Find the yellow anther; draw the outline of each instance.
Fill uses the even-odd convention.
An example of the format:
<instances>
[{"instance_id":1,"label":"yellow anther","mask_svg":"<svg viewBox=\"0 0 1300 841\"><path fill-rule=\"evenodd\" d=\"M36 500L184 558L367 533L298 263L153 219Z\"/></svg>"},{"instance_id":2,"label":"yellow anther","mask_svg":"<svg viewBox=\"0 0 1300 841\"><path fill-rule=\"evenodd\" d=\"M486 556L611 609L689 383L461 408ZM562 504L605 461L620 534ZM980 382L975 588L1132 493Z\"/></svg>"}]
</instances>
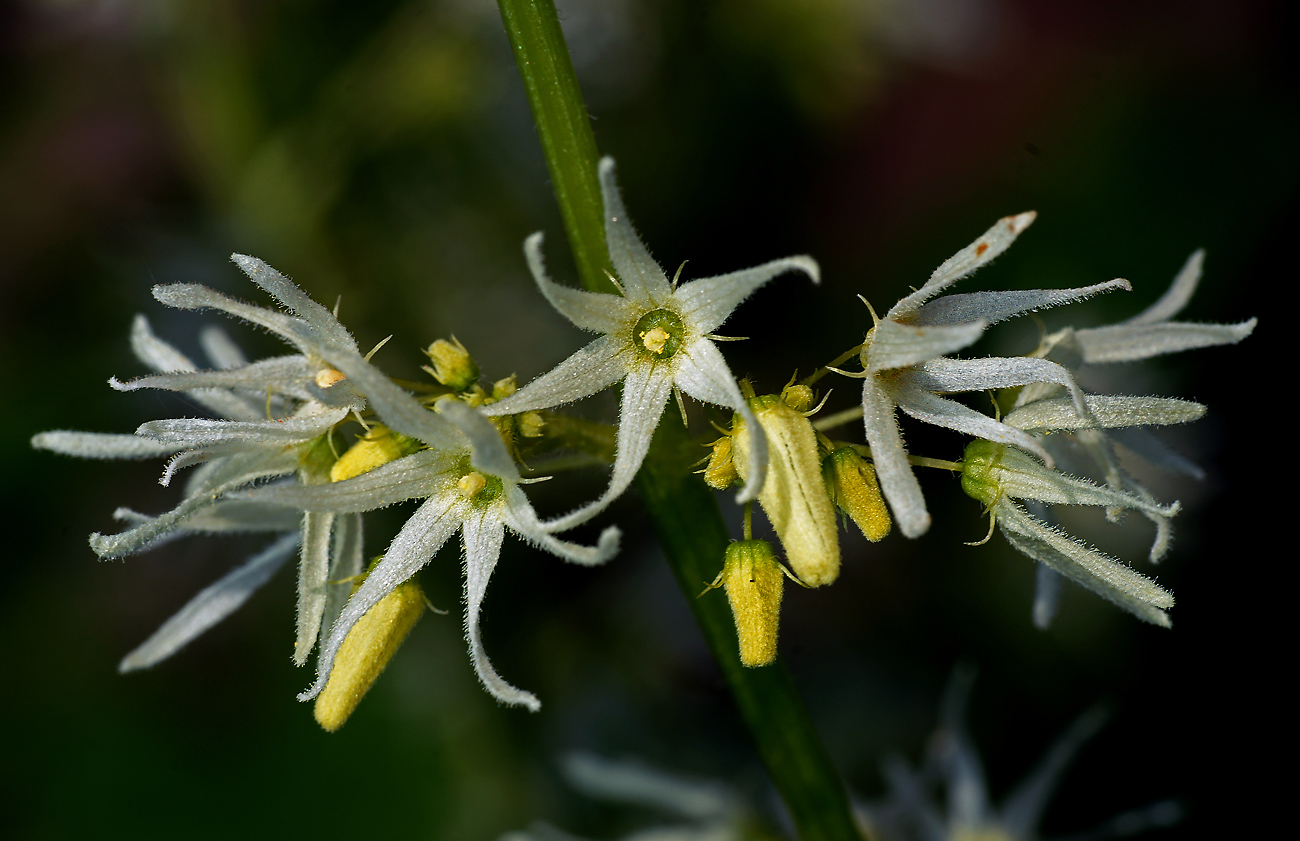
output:
<instances>
[{"instance_id":1,"label":"yellow anther","mask_svg":"<svg viewBox=\"0 0 1300 841\"><path fill-rule=\"evenodd\" d=\"M786 385L781 394L781 401L797 412L807 412L814 404L814 392L810 386L801 384Z\"/></svg>"},{"instance_id":2,"label":"yellow anther","mask_svg":"<svg viewBox=\"0 0 1300 841\"><path fill-rule=\"evenodd\" d=\"M662 354L665 347L671 338L671 335L664 328L656 326L647 331L641 333L639 337L644 347L651 352L657 355Z\"/></svg>"},{"instance_id":3,"label":"yellow anther","mask_svg":"<svg viewBox=\"0 0 1300 841\"><path fill-rule=\"evenodd\" d=\"M315 700L314 717L325 730L333 732L344 724L391 659L424 611L427 601L417 582L410 578L385 596L352 627L338 651L327 683Z\"/></svg>"},{"instance_id":4,"label":"yellow anther","mask_svg":"<svg viewBox=\"0 0 1300 841\"><path fill-rule=\"evenodd\" d=\"M843 447L830 455L823 464L823 472L828 492L838 507L848 515L868 539L874 542L883 539L890 531L891 521L888 509L882 497L873 467L864 461L852 447Z\"/></svg>"},{"instance_id":5,"label":"yellow anther","mask_svg":"<svg viewBox=\"0 0 1300 841\"><path fill-rule=\"evenodd\" d=\"M513 374L497 381L493 385L491 395L493 399L498 401L514 394L517 389L517 377Z\"/></svg>"},{"instance_id":6,"label":"yellow anther","mask_svg":"<svg viewBox=\"0 0 1300 841\"><path fill-rule=\"evenodd\" d=\"M315 381L318 387L324 389L328 388L347 378L343 373L335 369L327 367L318 371L315 377Z\"/></svg>"},{"instance_id":7,"label":"yellow anther","mask_svg":"<svg viewBox=\"0 0 1300 841\"><path fill-rule=\"evenodd\" d=\"M477 472L470 472L464 476L458 481L457 486L461 493L468 499L472 499L487 486L487 482L484 476Z\"/></svg>"},{"instance_id":8,"label":"yellow anther","mask_svg":"<svg viewBox=\"0 0 1300 841\"><path fill-rule=\"evenodd\" d=\"M545 420L539 412L525 412L515 417L516 427L521 437L528 438L535 438L540 437L544 434Z\"/></svg>"}]
</instances>

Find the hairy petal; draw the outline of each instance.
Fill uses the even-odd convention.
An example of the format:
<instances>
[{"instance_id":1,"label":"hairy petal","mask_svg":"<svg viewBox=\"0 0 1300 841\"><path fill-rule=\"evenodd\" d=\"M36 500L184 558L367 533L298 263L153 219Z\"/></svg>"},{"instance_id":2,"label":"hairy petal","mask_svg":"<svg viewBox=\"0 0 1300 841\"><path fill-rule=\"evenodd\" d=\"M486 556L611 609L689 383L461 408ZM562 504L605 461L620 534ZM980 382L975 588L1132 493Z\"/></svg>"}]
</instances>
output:
<instances>
[{"instance_id":1,"label":"hairy petal","mask_svg":"<svg viewBox=\"0 0 1300 841\"><path fill-rule=\"evenodd\" d=\"M761 286L779 275L792 270L805 272L815 283L820 283L820 269L815 260L805 254L771 261L755 267L697 280L683 285L673 294L683 318L697 333L708 333L721 325L744 300Z\"/></svg>"},{"instance_id":2,"label":"hairy petal","mask_svg":"<svg viewBox=\"0 0 1300 841\"><path fill-rule=\"evenodd\" d=\"M356 344L350 333L342 326L330 311L312 299L290 280L260 259L236 253L231 255L231 259L256 284L318 332L327 341L336 345L357 350Z\"/></svg>"},{"instance_id":3,"label":"hairy petal","mask_svg":"<svg viewBox=\"0 0 1300 841\"><path fill-rule=\"evenodd\" d=\"M61 430L52 430L34 435L29 443L34 448L82 458L101 459L128 459L137 460L159 457L173 454L184 448L183 445L163 442L133 434L101 433Z\"/></svg>"},{"instance_id":4,"label":"hairy petal","mask_svg":"<svg viewBox=\"0 0 1300 841\"><path fill-rule=\"evenodd\" d=\"M699 400L730 408L741 414L750 432L749 438L747 479L737 498L737 502L743 504L757 499L766 479L768 460L768 447L766 435L740 391L721 353L710 340L699 338L687 345L681 352L683 358L675 377L675 383L689 395Z\"/></svg>"},{"instance_id":5,"label":"hairy petal","mask_svg":"<svg viewBox=\"0 0 1300 841\"><path fill-rule=\"evenodd\" d=\"M540 710L540 701L532 693L516 688L500 677L493 667L482 644L479 625L482 604L490 578L498 559L504 535L504 524L490 512L475 512L465 520L463 530L465 561L465 596L466 602L465 631L472 663L480 680L489 693L504 704L515 706L524 706L533 712Z\"/></svg>"},{"instance_id":6,"label":"hairy petal","mask_svg":"<svg viewBox=\"0 0 1300 841\"><path fill-rule=\"evenodd\" d=\"M254 305L230 297L204 286L196 284L179 283L153 286L152 293L155 299L167 306L182 309L195 310L211 308L222 311L264 328L298 347L303 353L309 353L311 343L305 343L293 330L295 325L305 326L299 319L267 308Z\"/></svg>"},{"instance_id":7,"label":"hairy petal","mask_svg":"<svg viewBox=\"0 0 1300 841\"><path fill-rule=\"evenodd\" d=\"M868 335L867 345L862 353L865 370L869 373L910 366L940 357L973 344L986 329L987 324L982 321L950 326L921 327L906 325L886 319L879 322Z\"/></svg>"},{"instance_id":8,"label":"hairy petal","mask_svg":"<svg viewBox=\"0 0 1300 841\"><path fill-rule=\"evenodd\" d=\"M630 486L646 455L673 384L673 375L668 366L647 364L632 368L627 374L620 405L620 417L616 435L616 453L609 486L598 499L568 514L545 523L545 529L550 532L563 531L585 522L603 510Z\"/></svg>"},{"instance_id":9,"label":"hairy petal","mask_svg":"<svg viewBox=\"0 0 1300 841\"><path fill-rule=\"evenodd\" d=\"M317 485L292 485L278 484L238 494L237 499L259 504L281 506L303 510L340 513L360 513L385 507L411 499L431 497L447 491L451 484L449 472L455 460L464 451L422 450L343 481Z\"/></svg>"},{"instance_id":10,"label":"hairy petal","mask_svg":"<svg viewBox=\"0 0 1300 841\"><path fill-rule=\"evenodd\" d=\"M297 697L301 701L310 700L318 695L327 682L340 646L356 622L386 595L426 565L461 524L463 518L464 500L454 493L429 498L404 525L392 542L383 558L352 597L332 627L318 659L318 678L312 686Z\"/></svg>"},{"instance_id":11,"label":"hairy petal","mask_svg":"<svg viewBox=\"0 0 1300 841\"><path fill-rule=\"evenodd\" d=\"M863 405L865 434L880 487L900 528L907 537L914 538L926 532L931 522L920 486L910 466L894 410L894 399L888 387L869 376L863 383Z\"/></svg>"},{"instance_id":12,"label":"hairy petal","mask_svg":"<svg viewBox=\"0 0 1300 841\"><path fill-rule=\"evenodd\" d=\"M298 545L298 533L291 533L283 536L270 546L224 576L198 594L143 643L127 655L119 664L119 671L124 673L150 667L167 658L234 612L280 568Z\"/></svg>"},{"instance_id":13,"label":"hairy petal","mask_svg":"<svg viewBox=\"0 0 1300 841\"><path fill-rule=\"evenodd\" d=\"M1258 321L1253 318L1247 321L1235 324L1208 324L1179 322L1130 325L1123 324L1076 330L1075 337L1082 351L1084 362L1093 364L1140 360L1156 356L1193 349L1237 343L1251 334Z\"/></svg>"},{"instance_id":14,"label":"hairy petal","mask_svg":"<svg viewBox=\"0 0 1300 841\"><path fill-rule=\"evenodd\" d=\"M1029 357L1000 358L993 357L972 360L936 359L918 365L914 372L909 372L910 381L918 388L938 392L960 392L1013 387L1036 383L1050 383L1067 388L1071 393L1076 413L1081 416L1087 416L1084 396L1069 369L1052 361Z\"/></svg>"},{"instance_id":15,"label":"hairy petal","mask_svg":"<svg viewBox=\"0 0 1300 841\"><path fill-rule=\"evenodd\" d=\"M1116 604L1141 619L1165 627L1172 627L1165 611L1175 603L1172 594L1119 561L1091 548L1030 515L1016 503L1005 497L995 507L996 521L1001 532L1018 551L1053 568L1057 572Z\"/></svg>"},{"instance_id":16,"label":"hairy petal","mask_svg":"<svg viewBox=\"0 0 1300 841\"><path fill-rule=\"evenodd\" d=\"M957 402L913 387L909 381L903 380L895 384L895 397L898 407L909 416L930 424L947 428L988 440L1016 446L1034 453L1050 466L1054 463L1053 458L1035 437L1021 430L1006 425Z\"/></svg>"},{"instance_id":17,"label":"hairy petal","mask_svg":"<svg viewBox=\"0 0 1300 841\"><path fill-rule=\"evenodd\" d=\"M915 323L919 325L954 325L983 319L990 325L1025 313L1081 301L1094 295L1119 289L1131 292L1131 284L1125 279L1114 279L1099 284L1069 289L1050 290L1046 289L1028 290L986 291L948 295L925 304L918 312Z\"/></svg>"},{"instance_id":18,"label":"hairy petal","mask_svg":"<svg viewBox=\"0 0 1300 841\"><path fill-rule=\"evenodd\" d=\"M1063 774L1080 748L1101 730L1109 717L1103 707L1094 707L1084 713L1072 723L1070 727L1054 741L1037 765L1009 796L1002 809L1002 824L1010 838L1030 838L1034 836L1045 809Z\"/></svg>"},{"instance_id":19,"label":"hairy petal","mask_svg":"<svg viewBox=\"0 0 1300 841\"><path fill-rule=\"evenodd\" d=\"M1133 325L1152 324L1169 321L1187 305L1195 292L1202 274L1202 270L1205 253L1203 249L1199 249L1191 254L1169 288L1158 300L1145 310L1123 323Z\"/></svg>"},{"instance_id":20,"label":"hairy petal","mask_svg":"<svg viewBox=\"0 0 1300 841\"><path fill-rule=\"evenodd\" d=\"M248 360L244 353L221 327L214 325L205 326L200 332L199 337L200 345L215 368L223 370L241 368L249 364Z\"/></svg>"},{"instance_id":21,"label":"hairy petal","mask_svg":"<svg viewBox=\"0 0 1300 841\"><path fill-rule=\"evenodd\" d=\"M899 301L887 314L887 318L898 318L912 314L926 302L954 283L972 273L998 256L1012 244L1017 236L1025 230L1037 217L1033 211L1001 219L980 237L940 265L922 287Z\"/></svg>"},{"instance_id":22,"label":"hairy petal","mask_svg":"<svg viewBox=\"0 0 1300 841\"><path fill-rule=\"evenodd\" d=\"M334 514L329 512L304 512L302 516L302 542L300 555L297 598L297 633L293 658L295 665L300 666L304 664L315 645L325 607L329 566L329 551Z\"/></svg>"},{"instance_id":23,"label":"hairy petal","mask_svg":"<svg viewBox=\"0 0 1300 841\"><path fill-rule=\"evenodd\" d=\"M481 410L488 416L498 416L557 406L584 398L603 390L626 375L633 351L625 337L601 336L573 354L550 371L538 377L514 394L500 401L486 405Z\"/></svg>"},{"instance_id":24,"label":"hairy petal","mask_svg":"<svg viewBox=\"0 0 1300 841\"><path fill-rule=\"evenodd\" d=\"M542 523L521 489L516 486L506 486L505 491L505 524L520 537L533 546L570 562L586 566L595 566L605 563L618 552L622 531L612 526L603 529L599 537L597 546L591 547L559 540L548 531L548 526Z\"/></svg>"},{"instance_id":25,"label":"hairy petal","mask_svg":"<svg viewBox=\"0 0 1300 841\"><path fill-rule=\"evenodd\" d=\"M1071 400L1066 398L1053 398L1037 401L1016 409L1004 417L1005 424L1024 430L1075 430L1093 427L1112 428L1146 425L1165 425L1191 422L1203 416L1208 409L1204 404L1178 399L1141 396L1085 395L1084 400L1090 418L1081 417Z\"/></svg>"},{"instance_id":26,"label":"hairy petal","mask_svg":"<svg viewBox=\"0 0 1300 841\"><path fill-rule=\"evenodd\" d=\"M520 477L516 463L506 447L500 432L482 413L460 401L449 399L438 403L439 413L456 426L468 440L472 448L471 463L478 470L510 482L517 482Z\"/></svg>"},{"instance_id":27,"label":"hairy petal","mask_svg":"<svg viewBox=\"0 0 1300 841\"><path fill-rule=\"evenodd\" d=\"M612 334L620 332L628 321L631 308L629 300L613 294L595 293L558 284L550 280L546 272L542 250L543 234L537 231L525 240L524 249L528 265L534 279L543 295L552 306L579 328L593 332Z\"/></svg>"},{"instance_id":28,"label":"hairy petal","mask_svg":"<svg viewBox=\"0 0 1300 841\"><path fill-rule=\"evenodd\" d=\"M672 291L669 282L662 269L654 260L630 222L617 185L614 159L607 156L600 160L598 170L604 206L606 238L610 258L628 299L639 305L663 306L671 297Z\"/></svg>"}]
</instances>

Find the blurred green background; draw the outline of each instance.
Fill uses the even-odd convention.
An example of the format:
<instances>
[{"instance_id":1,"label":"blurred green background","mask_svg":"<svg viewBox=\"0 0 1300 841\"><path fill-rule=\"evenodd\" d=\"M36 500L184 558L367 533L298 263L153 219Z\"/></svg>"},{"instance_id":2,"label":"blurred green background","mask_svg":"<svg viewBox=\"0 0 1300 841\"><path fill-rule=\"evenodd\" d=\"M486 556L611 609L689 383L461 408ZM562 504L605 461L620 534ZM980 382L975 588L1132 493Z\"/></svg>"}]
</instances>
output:
<instances>
[{"instance_id":1,"label":"blurred green background","mask_svg":"<svg viewBox=\"0 0 1300 841\"><path fill-rule=\"evenodd\" d=\"M558 779L556 757L578 747L728 781L769 809L763 774L633 498L604 518L624 527L627 550L604 570L583 571L509 541L486 604L485 642L503 676L543 698L540 715L500 708L477 686L461 640L457 548L449 546L423 576L430 598L451 615L427 615L351 722L331 737L293 697L310 679L291 665L293 581L287 570L230 619L154 671L119 678L115 663L192 595L262 545L256 540L186 540L122 562L98 562L85 543L120 504L155 513L175 504L153 464L80 462L28 449L31 434L56 427L128 432L147 419L195 413L166 394L114 394L104 381L144 373L126 346L131 316L146 312L159 333L195 355L198 318L153 303L150 285L189 280L261 301L227 258L233 250L262 257L331 305L366 347L393 333L378 361L392 374L418 377L419 347L455 332L491 377L540 374L584 340L538 296L521 257L522 238L541 228L555 277L574 276L530 118L495 6L486 0L402 2L27 0L0 9L0 348L10 409L0 415L0 473L8 522L0 626L5 651L0 693L0 826L13 838L399 835L404 838L483 839L541 818L606 839L653 817L584 801ZM1163 797L1181 798L1189 819L1160 838L1242 829L1272 806L1257 756L1289 722L1273 687L1285 664L1270 618L1281 605L1261 590L1293 551L1265 541L1280 532L1263 501L1286 457L1258 438L1285 422L1273 380L1289 359L1266 352L1294 271L1285 258L1297 180L1297 113L1281 3L980 0L569 0L558 3L602 151L616 156L628 209L658 259L691 279L802 252L822 262L822 287L783 277L742 307L723 332L754 339L725 347L733 369L771 390L859 341L869 321L857 293L885 308L1001 215L1034 208L1040 219L1009 253L966 289L1074 285L1127 276L1135 290L1043 316L1048 327L1128 317L1158 297L1192 249L1207 248L1206 280L1185 319L1262 322L1247 343L1125 368L1116 388L1203 400L1211 416L1170 438L1208 469L1206 481L1157 485L1186 506L1160 580L1179 596L1172 633L1144 625L1068 584L1056 624L1044 634L1030 624L1034 568L1000 541L971 549L987 524L949 475L923 476L937 526L920 541L845 539L845 572L834 588L787 593L781 647L855 796L879 797L884 755L919 756L946 676L961 659L981 665L971 716L996 794L1004 793L1075 714L1104 699L1117 715L1069 775L1044 824L1048 834L1070 832ZM1145 522L1107 527L1098 516L1085 536L1125 558L1144 558ZM1031 350L1040 327L1025 318L980 345L987 353ZM957 459L960 439L904 422L913 451ZM593 474L538 504L557 512L599 489ZM381 552L405 510L368 520L368 552ZM226 324L250 352L278 352L269 336ZM856 383L830 377L832 411L853 404Z\"/></svg>"}]
</instances>

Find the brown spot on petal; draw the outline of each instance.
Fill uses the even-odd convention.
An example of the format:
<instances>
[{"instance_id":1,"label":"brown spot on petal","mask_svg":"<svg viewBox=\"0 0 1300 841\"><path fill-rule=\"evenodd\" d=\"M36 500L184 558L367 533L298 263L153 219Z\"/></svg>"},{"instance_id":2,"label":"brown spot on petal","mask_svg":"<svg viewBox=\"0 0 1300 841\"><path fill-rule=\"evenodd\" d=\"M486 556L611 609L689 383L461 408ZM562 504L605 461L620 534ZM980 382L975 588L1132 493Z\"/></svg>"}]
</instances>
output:
<instances>
[{"instance_id":1,"label":"brown spot on petal","mask_svg":"<svg viewBox=\"0 0 1300 841\"><path fill-rule=\"evenodd\" d=\"M982 242L977 245L976 251L976 256L979 257L983 255L987 251L989 247L988 243Z\"/></svg>"}]
</instances>

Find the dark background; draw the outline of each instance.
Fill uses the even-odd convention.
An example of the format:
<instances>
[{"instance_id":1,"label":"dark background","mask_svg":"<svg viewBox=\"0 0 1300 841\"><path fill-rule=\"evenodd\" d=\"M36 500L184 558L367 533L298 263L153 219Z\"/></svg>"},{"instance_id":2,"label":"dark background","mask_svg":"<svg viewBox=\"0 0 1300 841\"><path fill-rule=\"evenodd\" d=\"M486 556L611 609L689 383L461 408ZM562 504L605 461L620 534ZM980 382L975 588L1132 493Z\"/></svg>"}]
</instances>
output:
<instances>
[{"instance_id":1,"label":"dark background","mask_svg":"<svg viewBox=\"0 0 1300 841\"><path fill-rule=\"evenodd\" d=\"M166 395L112 393L105 379L143 374L125 341L133 313L194 355L199 318L165 310L149 297L152 283L194 281L261 301L227 258L233 250L263 257L340 313L364 346L394 334L379 360L393 374L416 376L420 346L455 332L492 377L540 374L584 340L535 293L519 248L528 232L545 229L554 276L573 277L529 114L494 5L487 2L24 2L0 6L0 356L5 365L0 461L6 519L0 691L0 823L20 838L400 835L407 838L486 839L540 817L601 839L656 820L648 813L592 804L560 782L555 759L576 747L730 781L761 809L770 805L759 766L634 499L610 513L625 530L626 551L603 571L581 570L509 541L486 604L485 641L502 675L543 698L540 715L499 707L477 686L460 636L458 551L450 545L423 576L431 600L452 614L426 617L349 725L330 737L293 698L310 676L292 667L293 575L286 570L235 616L153 671L119 678L115 663L192 595L262 545L256 540L190 540L120 562L98 562L85 544L89 531L112 531L115 506L161 512L175 503L154 465L80 462L28 449L31 434L54 427L128 432L144 420L194 412ZM1260 816L1282 811L1263 760L1288 761L1291 712L1279 700L1286 591L1276 582L1295 550L1265 504L1292 472L1278 378L1293 360L1275 352L1293 277L1287 212L1295 205L1297 116L1280 3L1151 2L661 0L573 0L560 7L602 151L617 157L628 209L659 260L691 279L798 252L822 262L823 286L782 277L741 308L723 332L754 339L724 347L733 369L769 391L859 342L870 321L856 294L884 309L1002 215L1034 208L1040 219L997 264L964 283L964 289L1078 285L1127 276L1135 290L1042 316L1048 328L1126 318L1156 299L1193 248L1207 248L1205 283L1183 319L1228 322L1261 317L1246 343L1124 367L1112 388L1203 400L1211 415L1169 438L1208 470L1204 482L1156 482L1161 498L1183 500L1174 549L1157 574L1178 596L1172 632L1147 626L1069 585L1049 633L1030 625L1034 567L1000 540L972 549L987 523L946 473L922 477L937 524L922 540L845 538L845 572L833 588L787 593L781 647L855 796L881 796L880 760L891 751L918 758L950 669L963 659L981 666L970 716L997 796L1006 792L1068 721L1099 700L1116 715L1069 773L1042 829L1067 834L1156 799L1179 797L1189 817L1161 838L1247 835ZM1142 517L1115 528L1095 517L1077 532L1147 570ZM981 353L1030 351L1040 326L1027 318L989 334ZM914 452L958 459L961 440L904 422ZM381 552L404 510L371 519L367 551ZM594 475L538 506L559 511L598 490ZM230 332L255 354L279 352L273 339L230 323ZM831 376L831 411L853 404L856 383Z\"/></svg>"}]
</instances>

